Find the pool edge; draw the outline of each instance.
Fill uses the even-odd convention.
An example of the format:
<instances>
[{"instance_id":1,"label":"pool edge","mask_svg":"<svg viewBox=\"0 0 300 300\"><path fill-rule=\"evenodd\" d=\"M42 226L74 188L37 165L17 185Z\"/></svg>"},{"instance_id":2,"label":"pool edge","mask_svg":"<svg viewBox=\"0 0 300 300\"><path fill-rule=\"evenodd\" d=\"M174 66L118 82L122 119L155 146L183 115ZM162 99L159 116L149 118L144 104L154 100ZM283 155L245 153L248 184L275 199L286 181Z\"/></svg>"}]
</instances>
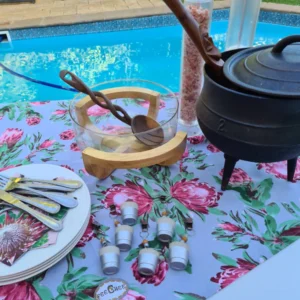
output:
<instances>
[{"instance_id":1,"label":"pool edge","mask_svg":"<svg viewBox=\"0 0 300 300\"><path fill-rule=\"evenodd\" d=\"M9 30L12 40L27 39L47 37L70 35L94 33L117 31L140 29L169 26L174 26L178 24L178 22L174 15L170 13L163 13L165 14L151 15L147 15L140 17L121 18L113 20L91 21L72 24L66 24L25 28L15 29ZM285 25L287 26L300 27L300 14L290 13L284 13L276 11L261 10L259 21L261 22ZM227 20L229 16L229 8L221 9L214 9L213 18L214 21Z\"/></svg>"}]
</instances>

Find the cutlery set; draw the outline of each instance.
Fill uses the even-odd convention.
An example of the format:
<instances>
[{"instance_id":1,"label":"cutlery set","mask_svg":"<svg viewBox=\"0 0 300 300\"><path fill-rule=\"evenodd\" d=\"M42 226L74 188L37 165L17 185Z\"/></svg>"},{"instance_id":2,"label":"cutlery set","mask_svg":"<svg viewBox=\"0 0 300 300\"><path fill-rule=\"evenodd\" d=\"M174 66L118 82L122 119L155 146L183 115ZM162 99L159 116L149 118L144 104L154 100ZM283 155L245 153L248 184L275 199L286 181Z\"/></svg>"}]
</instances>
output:
<instances>
[{"instance_id":1,"label":"cutlery set","mask_svg":"<svg viewBox=\"0 0 300 300\"><path fill-rule=\"evenodd\" d=\"M52 230L57 231L62 230L63 226L62 221L54 218L49 215L59 213L61 206L68 208L75 208L78 204L76 197L73 197L71 193L82 187L82 183L80 181L70 180L43 180L28 178L22 175L19 177L13 177L9 178L1 174L0 175L0 213L10 210L13 206L26 212L37 219ZM43 213L42 211L46 212L47 214ZM37 210L31 207L37 208Z\"/></svg>"}]
</instances>

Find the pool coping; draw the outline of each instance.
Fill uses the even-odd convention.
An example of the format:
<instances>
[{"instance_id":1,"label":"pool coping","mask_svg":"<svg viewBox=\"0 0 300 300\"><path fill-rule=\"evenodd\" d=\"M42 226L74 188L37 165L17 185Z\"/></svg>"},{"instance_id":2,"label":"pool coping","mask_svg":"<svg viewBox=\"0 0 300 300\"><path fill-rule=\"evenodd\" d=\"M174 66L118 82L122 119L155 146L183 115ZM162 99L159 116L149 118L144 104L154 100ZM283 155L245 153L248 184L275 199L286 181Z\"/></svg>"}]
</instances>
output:
<instances>
[{"instance_id":1,"label":"pool coping","mask_svg":"<svg viewBox=\"0 0 300 300\"><path fill-rule=\"evenodd\" d=\"M162 15L169 14L170 10L165 6L158 6L143 8L111 11L101 12L89 14L78 14L63 16L53 16L41 18L31 19L26 20L14 21L8 24L0 24L0 30L8 30L29 28L53 26L62 25L66 25L84 23L126 19ZM262 10L286 13L293 13L300 14L300 6L292 5L269 3L262 3ZM222 0L220 1L214 1L214 9L222 9L230 7L230 0Z\"/></svg>"},{"instance_id":2,"label":"pool coping","mask_svg":"<svg viewBox=\"0 0 300 300\"><path fill-rule=\"evenodd\" d=\"M178 21L173 14L167 13L158 15L129 18L103 21L81 23L77 24L67 24L51 26L15 29L9 31L10 35L12 41L22 39L27 39L47 37L83 34L106 32L140 29L160 27L171 26L175 26L179 24ZM300 27L300 14L276 12L277 11L270 11L262 10L260 14L259 21L268 23ZM229 16L229 8L225 9L215 9L213 13L213 20L215 21L228 20Z\"/></svg>"}]
</instances>

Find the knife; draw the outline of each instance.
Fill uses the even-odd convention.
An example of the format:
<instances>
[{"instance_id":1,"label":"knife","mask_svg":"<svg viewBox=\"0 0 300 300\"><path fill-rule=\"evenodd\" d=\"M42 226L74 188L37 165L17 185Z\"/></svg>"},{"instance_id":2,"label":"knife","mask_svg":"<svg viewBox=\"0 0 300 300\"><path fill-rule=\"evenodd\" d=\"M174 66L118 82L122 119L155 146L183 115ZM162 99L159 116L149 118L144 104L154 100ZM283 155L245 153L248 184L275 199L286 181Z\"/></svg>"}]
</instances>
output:
<instances>
[{"instance_id":1,"label":"knife","mask_svg":"<svg viewBox=\"0 0 300 300\"><path fill-rule=\"evenodd\" d=\"M26 196L11 192L10 194L14 197L21 201L36 207L45 211L51 214L55 214L58 213L61 207L61 206L53 201L49 200L45 198L34 197L30 197Z\"/></svg>"},{"instance_id":2,"label":"knife","mask_svg":"<svg viewBox=\"0 0 300 300\"><path fill-rule=\"evenodd\" d=\"M18 182L23 184L22 185L27 187L36 189L44 191L60 192L63 193L74 192L76 189L63 186L61 186L50 184L41 183L33 182L25 181L27 182L20 181Z\"/></svg>"},{"instance_id":3,"label":"knife","mask_svg":"<svg viewBox=\"0 0 300 300\"><path fill-rule=\"evenodd\" d=\"M60 231L63 229L63 225L62 221L58 220L57 220L31 208L22 202L11 195L7 192L0 190L0 199L7 203L8 203L26 212L35 218L54 231Z\"/></svg>"},{"instance_id":4,"label":"knife","mask_svg":"<svg viewBox=\"0 0 300 300\"><path fill-rule=\"evenodd\" d=\"M46 180L29 178L22 175L22 177L20 177L20 182L27 183L40 183L53 185L67 188L72 189L72 190L81 188L83 184L82 183L81 181L75 180Z\"/></svg>"}]
</instances>

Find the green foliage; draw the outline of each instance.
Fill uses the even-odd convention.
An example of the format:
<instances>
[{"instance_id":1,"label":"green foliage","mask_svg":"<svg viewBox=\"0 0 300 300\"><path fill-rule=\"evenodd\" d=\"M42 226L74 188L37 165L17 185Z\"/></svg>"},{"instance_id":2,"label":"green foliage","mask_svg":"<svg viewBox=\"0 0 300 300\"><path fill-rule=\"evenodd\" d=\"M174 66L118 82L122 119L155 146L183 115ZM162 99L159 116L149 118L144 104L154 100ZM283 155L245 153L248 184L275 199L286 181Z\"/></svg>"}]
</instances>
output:
<instances>
[{"instance_id":1,"label":"green foliage","mask_svg":"<svg viewBox=\"0 0 300 300\"><path fill-rule=\"evenodd\" d=\"M219 261L224 265L228 266L232 266L236 267L237 266L237 262L231 258L230 257L219 254L213 253L213 257Z\"/></svg>"}]
</instances>

